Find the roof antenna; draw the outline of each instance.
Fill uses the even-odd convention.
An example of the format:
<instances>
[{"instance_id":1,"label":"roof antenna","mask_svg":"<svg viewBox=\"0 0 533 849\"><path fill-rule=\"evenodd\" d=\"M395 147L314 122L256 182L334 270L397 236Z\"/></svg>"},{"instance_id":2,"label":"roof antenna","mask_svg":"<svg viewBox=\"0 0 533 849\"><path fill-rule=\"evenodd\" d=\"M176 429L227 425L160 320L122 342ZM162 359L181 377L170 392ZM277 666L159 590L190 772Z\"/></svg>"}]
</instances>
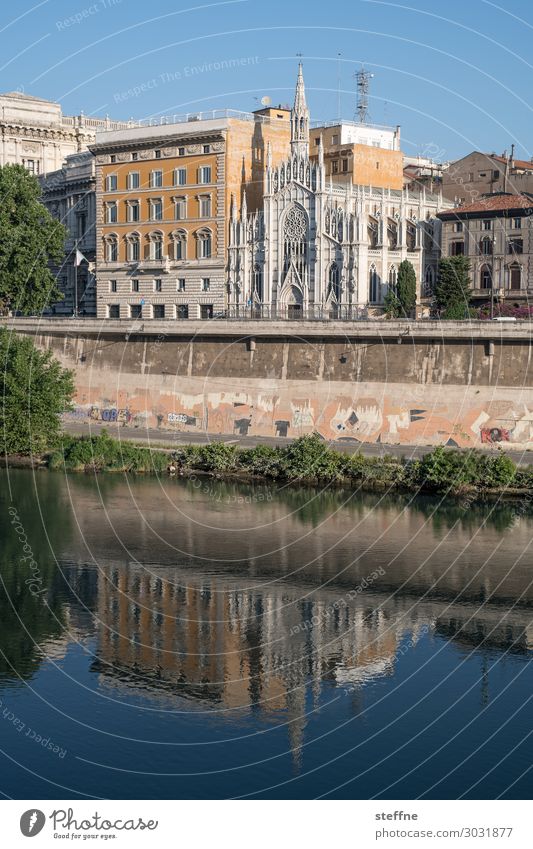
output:
<instances>
[{"instance_id":1,"label":"roof antenna","mask_svg":"<svg viewBox=\"0 0 533 849\"><path fill-rule=\"evenodd\" d=\"M365 124L369 122L370 118L368 110L368 104L369 82L375 75L366 71L362 65L361 70L355 73L354 76L356 80L357 92L356 120L361 124Z\"/></svg>"}]
</instances>

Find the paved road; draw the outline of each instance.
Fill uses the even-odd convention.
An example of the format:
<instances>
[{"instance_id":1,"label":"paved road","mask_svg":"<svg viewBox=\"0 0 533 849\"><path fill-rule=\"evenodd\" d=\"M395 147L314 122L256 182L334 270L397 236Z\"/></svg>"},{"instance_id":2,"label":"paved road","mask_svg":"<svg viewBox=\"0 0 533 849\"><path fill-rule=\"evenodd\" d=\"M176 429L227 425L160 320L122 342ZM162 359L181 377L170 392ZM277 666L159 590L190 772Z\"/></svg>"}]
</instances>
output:
<instances>
[{"instance_id":1,"label":"paved road","mask_svg":"<svg viewBox=\"0 0 533 849\"><path fill-rule=\"evenodd\" d=\"M205 444L212 441L220 441L245 447L253 447L261 444L286 446L291 440L287 438L279 438L255 436L239 437L241 436L169 431L163 431L156 429L129 428L112 423L90 422L92 423L65 422L64 426L65 432L75 435L99 434L104 428L115 438L134 442L138 444L155 444L158 448L173 447L183 444ZM361 453L367 456L381 457L386 455L411 458L420 457L431 451L433 446L388 445L377 443L360 443L353 441L333 441L329 444L336 449L349 453ZM519 465L528 465L533 463L533 452L506 451L506 455ZM499 449L494 447L486 449L494 453Z\"/></svg>"}]
</instances>

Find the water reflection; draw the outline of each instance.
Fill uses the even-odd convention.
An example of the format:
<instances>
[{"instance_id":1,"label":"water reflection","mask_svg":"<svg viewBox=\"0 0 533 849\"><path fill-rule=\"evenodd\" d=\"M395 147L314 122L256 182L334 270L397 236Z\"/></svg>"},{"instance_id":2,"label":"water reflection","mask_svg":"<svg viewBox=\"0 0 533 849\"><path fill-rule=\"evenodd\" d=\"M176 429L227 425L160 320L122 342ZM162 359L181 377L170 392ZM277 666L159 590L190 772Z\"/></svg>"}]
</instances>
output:
<instances>
[{"instance_id":1,"label":"water reflection","mask_svg":"<svg viewBox=\"0 0 533 849\"><path fill-rule=\"evenodd\" d=\"M90 671L100 691L122 702L139 698L168 709L213 712L233 723L250 714L263 722L284 722L294 762L299 763L310 717L325 687L349 696L356 714L368 689L397 675L400 662L424 639L432 641L434 656L449 643L460 653L479 652L486 667L492 654L505 653L528 658L532 648L531 583L527 551L531 535L531 519L509 526L509 507L476 507L458 514L457 505L430 500L289 489L277 491L212 482L198 487L194 482L137 480L42 474L35 479L35 497L28 472L12 474L13 498L39 560L47 589L46 598L28 595L20 562L20 547L4 509L0 515L3 536L0 650L0 684L33 676L44 657L62 658L70 644L91 641ZM488 703L487 671L476 682L480 704Z\"/></svg>"}]
</instances>

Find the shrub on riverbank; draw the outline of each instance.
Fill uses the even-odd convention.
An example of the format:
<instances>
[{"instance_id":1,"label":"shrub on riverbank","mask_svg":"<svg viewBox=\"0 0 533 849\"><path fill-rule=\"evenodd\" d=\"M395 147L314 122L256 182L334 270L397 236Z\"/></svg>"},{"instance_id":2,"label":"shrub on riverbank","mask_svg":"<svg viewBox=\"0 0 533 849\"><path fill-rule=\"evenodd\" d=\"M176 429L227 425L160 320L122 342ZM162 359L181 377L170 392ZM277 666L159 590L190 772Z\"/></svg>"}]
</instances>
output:
<instances>
[{"instance_id":1,"label":"shrub on riverbank","mask_svg":"<svg viewBox=\"0 0 533 849\"><path fill-rule=\"evenodd\" d=\"M64 435L59 448L50 455L48 463L50 468L55 469L62 468L74 471L96 471L161 472L166 470L169 460L168 454L163 451L153 451L147 447L140 447L126 441L119 441L111 438L105 431L97 436L91 437L72 437Z\"/></svg>"},{"instance_id":2,"label":"shrub on riverbank","mask_svg":"<svg viewBox=\"0 0 533 849\"><path fill-rule=\"evenodd\" d=\"M250 477L271 480L324 485L331 484L355 485L378 490L389 489L459 494L467 492L478 493L508 489L533 492L533 467L519 468L502 452L492 454L472 450L462 451L437 447L419 460L401 460L390 456L368 457L360 453L350 455L333 450L318 434L304 436L283 447L258 446L246 449L220 442L180 447L175 453L138 446L126 441L116 441L105 432L95 437L77 437L63 436L61 447L49 456L49 468L64 468L68 470L144 472L162 473L171 465L183 475L205 474L223 477Z\"/></svg>"},{"instance_id":3,"label":"shrub on riverbank","mask_svg":"<svg viewBox=\"0 0 533 849\"><path fill-rule=\"evenodd\" d=\"M51 353L39 351L30 338L17 335L4 328L0 328L0 454L37 455L54 446L59 439L62 413L69 409L74 390L72 373L66 370L52 357Z\"/></svg>"}]
</instances>

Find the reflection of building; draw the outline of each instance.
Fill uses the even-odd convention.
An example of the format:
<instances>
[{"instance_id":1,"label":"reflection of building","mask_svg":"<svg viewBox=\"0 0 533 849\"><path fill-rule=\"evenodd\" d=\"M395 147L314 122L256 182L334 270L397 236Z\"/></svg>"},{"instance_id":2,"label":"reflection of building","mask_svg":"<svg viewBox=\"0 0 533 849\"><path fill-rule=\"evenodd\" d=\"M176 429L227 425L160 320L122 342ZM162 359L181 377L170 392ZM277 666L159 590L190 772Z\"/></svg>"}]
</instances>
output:
<instances>
[{"instance_id":1,"label":"reflection of building","mask_svg":"<svg viewBox=\"0 0 533 849\"><path fill-rule=\"evenodd\" d=\"M95 227L96 219L95 196L95 163L93 153L86 152L68 156L60 170L51 172L41 179L42 193L42 200L52 215L67 227L68 233L65 245L65 258L61 267L53 270L58 282L59 287L65 296L64 300L53 305L53 313L71 315L77 303L78 313L82 315L96 315L96 298L94 278L94 264L96 256L96 240ZM76 246L86 259L76 269L74 265L76 254ZM74 289L77 280L77 299Z\"/></svg>"},{"instance_id":2,"label":"reflection of building","mask_svg":"<svg viewBox=\"0 0 533 849\"><path fill-rule=\"evenodd\" d=\"M371 127L342 125L310 131L310 116L306 101L302 68L300 64L291 121L291 143L287 147L284 160L278 165L268 151L264 179L264 203L261 211L249 213L245 206L232 205L228 268L228 307L233 315L247 309L258 317L355 317L359 308L369 308L372 313L381 312L387 289L395 286L400 262L408 259L415 269L419 298L431 292L435 280L440 243L440 223L435 214L442 205L439 198L422 190L414 193L402 190L402 155L398 148L398 132L384 130L373 139Z\"/></svg>"},{"instance_id":3,"label":"reflection of building","mask_svg":"<svg viewBox=\"0 0 533 849\"><path fill-rule=\"evenodd\" d=\"M194 577L185 569L144 569L132 565L101 571L99 579L98 602L98 644L94 668L110 681L210 703L232 710L255 709L267 714L284 712L293 751L301 746L306 718L306 693L309 685L315 693L323 678L335 679L337 668L347 673L345 684L352 685L350 673L368 671L364 680L392 672L399 637L413 626L403 622L401 613L389 617L375 610L367 610L334 591L323 591L302 600L296 587L279 586L265 591L260 587L243 589L237 582L216 577Z\"/></svg>"},{"instance_id":4,"label":"reflection of building","mask_svg":"<svg viewBox=\"0 0 533 849\"><path fill-rule=\"evenodd\" d=\"M124 122L117 122L106 119L83 116L63 116L60 104L19 92L0 94L0 124L2 135L2 144L0 148L0 166L7 164L22 164L32 173L42 175L61 168L64 160L68 155L84 151L94 139L97 130L108 130L129 126Z\"/></svg>"},{"instance_id":5,"label":"reflection of building","mask_svg":"<svg viewBox=\"0 0 533 849\"><path fill-rule=\"evenodd\" d=\"M526 301L533 293L533 244L532 227L533 195L499 193L486 195L476 201L439 214L443 227L442 246L443 256L466 255L470 261L470 273L473 298L489 301L493 293L499 300Z\"/></svg>"}]
</instances>

